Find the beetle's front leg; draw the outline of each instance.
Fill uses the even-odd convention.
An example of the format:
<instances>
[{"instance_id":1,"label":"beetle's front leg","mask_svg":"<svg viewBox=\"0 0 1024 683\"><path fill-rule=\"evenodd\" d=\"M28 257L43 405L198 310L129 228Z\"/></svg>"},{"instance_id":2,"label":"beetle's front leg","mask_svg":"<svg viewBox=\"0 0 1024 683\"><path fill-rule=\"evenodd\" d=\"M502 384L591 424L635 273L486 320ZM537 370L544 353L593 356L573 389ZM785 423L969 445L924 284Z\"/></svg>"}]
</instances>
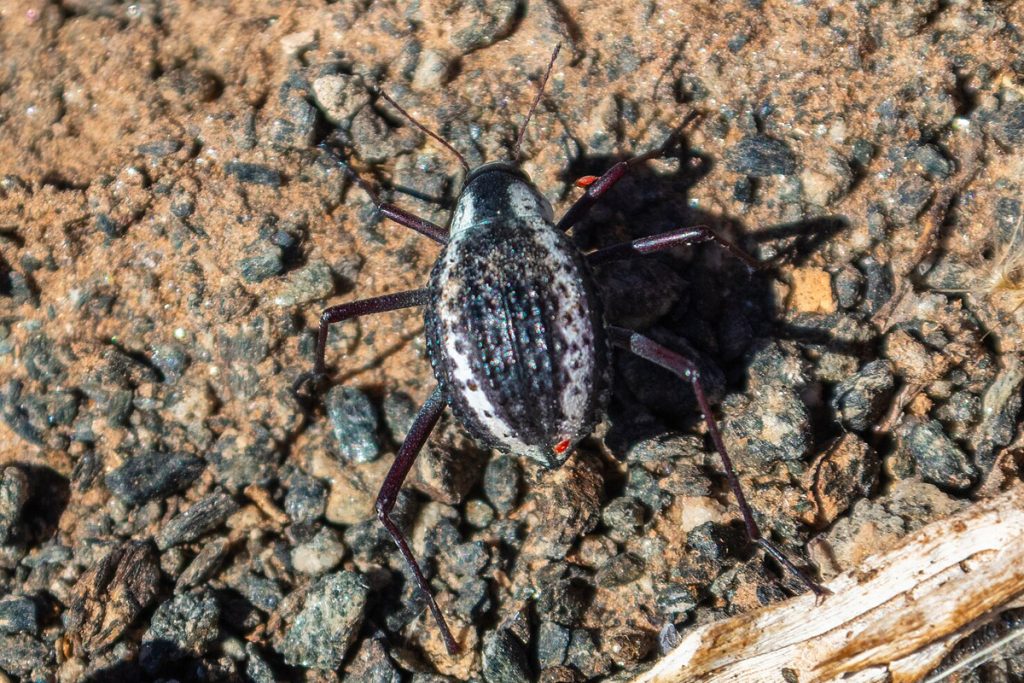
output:
<instances>
[{"instance_id":1,"label":"beetle's front leg","mask_svg":"<svg viewBox=\"0 0 1024 683\"><path fill-rule=\"evenodd\" d=\"M292 388L293 393L297 393L306 382L312 380L314 386L326 376L326 363L325 358L327 337L331 325L364 315L389 311L413 306L426 304L429 299L429 289L423 288L340 304L325 309L320 317L317 343L313 370L301 374L294 382Z\"/></svg>"},{"instance_id":2,"label":"beetle's front leg","mask_svg":"<svg viewBox=\"0 0 1024 683\"><path fill-rule=\"evenodd\" d=\"M700 409L703 413L712 441L722 460L728 483L738 503L749 539L763 549L818 596L829 595L829 590L808 577L774 544L763 536L758 526L738 480L701 382L699 368L690 360L638 333L622 328L609 326L608 331L612 343L662 367L691 383Z\"/></svg>"},{"instance_id":3,"label":"beetle's front leg","mask_svg":"<svg viewBox=\"0 0 1024 683\"><path fill-rule=\"evenodd\" d=\"M592 206L624 176L634 167L649 160L663 156L675 144L683 130L696 118L696 114L691 114L659 147L642 154L616 164L599 177L588 177L580 180L576 183L586 188L585 192L568 210L555 227L564 232L570 229L583 218Z\"/></svg>"},{"instance_id":4,"label":"beetle's front leg","mask_svg":"<svg viewBox=\"0 0 1024 683\"><path fill-rule=\"evenodd\" d=\"M378 518L388 531L395 542L412 572L420 589L426 598L431 611L439 627L449 654L453 655L458 653L459 647L448 626L432 594L423 572L413 555L404 535L390 516L395 504L399 491L415 460L437 422L446 405L442 391L439 386L430 396L418 414L390 469L380 490L375 507Z\"/></svg>"}]
</instances>

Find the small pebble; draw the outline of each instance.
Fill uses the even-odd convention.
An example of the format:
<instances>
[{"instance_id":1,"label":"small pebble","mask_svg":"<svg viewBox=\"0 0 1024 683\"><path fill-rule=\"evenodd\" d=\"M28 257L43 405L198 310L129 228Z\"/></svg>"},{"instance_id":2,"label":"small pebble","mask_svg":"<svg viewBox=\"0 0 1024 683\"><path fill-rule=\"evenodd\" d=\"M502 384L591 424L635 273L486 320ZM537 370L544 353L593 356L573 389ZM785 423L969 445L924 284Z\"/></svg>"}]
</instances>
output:
<instances>
[{"instance_id":1,"label":"small pebble","mask_svg":"<svg viewBox=\"0 0 1024 683\"><path fill-rule=\"evenodd\" d=\"M357 463L373 462L380 456L381 448L377 435L378 423L378 415L376 409L368 397L358 388L336 385L329 390L325 400L327 415L335 437L335 446L344 460Z\"/></svg>"},{"instance_id":2,"label":"small pebble","mask_svg":"<svg viewBox=\"0 0 1024 683\"><path fill-rule=\"evenodd\" d=\"M0 545L4 545L14 536L22 509L29 498L29 481L27 476L19 467L7 466L0 475Z\"/></svg>"},{"instance_id":3,"label":"small pebble","mask_svg":"<svg viewBox=\"0 0 1024 683\"><path fill-rule=\"evenodd\" d=\"M177 578L175 589L179 592L203 584L218 571L228 556L230 549L230 542L225 538L214 538L204 545L189 564Z\"/></svg>"},{"instance_id":4,"label":"small pebble","mask_svg":"<svg viewBox=\"0 0 1024 683\"><path fill-rule=\"evenodd\" d=\"M976 469L964 453L945 433L941 423L936 420L914 424L905 438L904 445L916 463L922 477L926 481L948 490L964 490L972 485L977 475Z\"/></svg>"},{"instance_id":5,"label":"small pebble","mask_svg":"<svg viewBox=\"0 0 1024 683\"><path fill-rule=\"evenodd\" d=\"M52 658L52 648L29 634L19 633L18 634L0 635L0 670L8 672L16 676L21 676L23 680L48 680L42 677L35 679L28 678L33 671L46 665Z\"/></svg>"},{"instance_id":6,"label":"small pebble","mask_svg":"<svg viewBox=\"0 0 1024 683\"><path fill-rule=\"evenodd\" d=\"M204 498L174 517L161 529L156 538L158 549L164 550L183 543L189 543L216 529L224 523L226 519L238 509L238 505L228 495L218 492Z\"/></svg>"},{"instance_id":7,"label":"small pebble","mask_svg":"<svg viewBox=\"0 0 1024 683\"><path fill-rule=\"evenodd\" d=\"M293 272L285 279L280 282L279 288L273 299L275 306L288 307L324 299L332 295L336 289L330 266L322 260L313 260L303 268Z\"/></svg>"},{"instance_id":8,"label":"small pebble","mask_svg":"<svg viewBox=\"0 0 1024 683\"><path fill-rule=\"evenodd\" d=\"M151 500L157 500L188 487L201 473L205 465L201 459L187 453L165 453L152 451L132 457L107 475L105 481L111 492L129 506L136 506Z\"/></svg>"},{"instance_id":9,"label":"small pebble","mask_svg":"<svg viewBox=\"0 0 1024 683\"><path fill-rule=\"evenodd\" d=\"M725 422L723 432L727 448L732 452L743 455L747 460L765 465L775 462L801 460L810 450L812 439L810 417L806 406L796 391L784 386L764 387L755 399L743 409L734 412Z\"/></svg>"},{"instance_id":10,"label":"small pebble","mask_svg":"<svg viewBox=\"0 0 1024 683\"><path fill-rule=\"evenodd\" d=\"M335 125L345 127L358 112L369 103L370 97L365 84L361 77L354 75L342 74L328 74L315 79L312 84L312 90L315 101L328 120Z\"/></svg>"},{"instance_id":11,"label":"small pebble","mask_svg":"<svg viewBox=\"0 0 1024 683\"><path fill-rule=\"evenodd\" d=\"M154 614L149 628L143 637L139 655L139 662L146 671L152 674L158 673L171 663L188 656L201 656L220 636L219 624L220 610L212 592L205 591L199 594L186 593L177 595L160 605Z\"/></svg>"},{"instance_id":12,"label":"small pebble","mask_svg":"<svg viewBox=\"0 0 1024 683\"><path fill-rule=\"evenodd\" d=\"M595 576L595 582L599 587L604 588L623 586L636 580L642 576L644 569L644 563L640 558L631 553L623 553L611 558L600 567Z\"/></svg>"},{"instance_id":13,"label":"small pebble","mask_svg":"<svg viewBox=\"0 0 1024 683\"><path fill-rule=\"evenodd\" d=\"M298 572L310 576L319 576L333 570L340 565L347 549L336 531L329 527L324 527L317 532L313 538L293 548L291 552L291 560L293 568Z\"/></svg>"},{"instance_id":14,"label":"small pebble","mask_svg":"<svg viewBox=\"0 0 1024 683\"><path fill-rule=\"evenodd\" d=\"M847 433L838 439L818 456L811 464L804 476L803 482L811 503L810 509L802 515L804 521L819 528L825 528L848 509L857 499L868 495L877 483L880 465L877 455L867 444L853 433Z\"/></svg>"},{"instance_id":15,"label":"small pebble","mask_svg":"<svg viewBox=\"0 0 1024 683\"><path fill-rule=\"evenodd\" d=\"M537 657L538 663L542 669L560 665L564 662L571 635L571 629L551 621L542 621L539 627L537 635Z\"/></svg>"},{"instance_id":16,"label":"small pebble","mask_svg":"<svg viewBox=\"0 0 1024 683\"><path fill-rule=\"evenodd\" d=\"M28 597L12 595L0 598L0 634L26 633L36 635L39 630L39 618L37 604Z\"/></svg>"},{"instance_id":17,"label":"small pebble","mask_svg":"<svg viewBox=\"0 0 1024 683\"><path fill-rule=\"evenodd\" d=\"M519 464L514 457L506 455L497 455L488 462L484 471L483 485L485 494L490 502L500 514L506 514L512 510L518 502L522 476L522 472Z\"/></svg>"},{"instance_id":18,"label":"small pebble","mask_svg":"<svg viewBox=\"0 0 1024 683\"><path fill-rule=\"evenodd\" d=\"M886 360L876 360L867 364L859 370L857 374L839 383L833 390L831 405L839 421L844 427L856 431L865 431L873 426L887 406L895 386L892 364Z\"/></svg>"},{"instance_id":19,"label":"small pebble","mask_svg":"<svg viewBox=\"0 0 1024 683\"><path fill-rule=\"evenodd\" d=\"M522 643L509 629L502 628L486 634L483 639L482 665L484 679L489 683L522 683L532 680L526 649Z\"/></svg>"},{"instance_id":20,"label":"small pebble","mask_svg":"<svg viewBox=\"0 0 1024 683\"><path fill-rule=\"evenodd\" d=\"M627 496L623 496L612 500L602 509L602 521L607 529L607 535L615 541L622 543L636 536L643 525L645 514L644 506L635 499Z\"/></svg>"},{"instance_id":21,"label":"small pebble","mask_svg":"<svg viewBox=\"0 0 1024 683\"><path fill-rule=\"evenodd\" d=\"M278 650L290 665L332 671L340 666L349 648L355 641L364 618L369 594L369 589L361 576L352 572L342 571L322 577L311 587L305 596L304 607L290 625Z\"/></svg>"},{"instance_id":22,"label":"small pebble","mask_svg":"<svg viewBox=\"0 0 1024 683\"><path fill-rule=\"evenodd\" d=\"M731 170L752 177L767 177L775 175L792 175L797 167L796 157L785 142L760 134L746 136L726 153L726 165Z\"/></svg>"},{"instance_id":23,"label":"small pebble","mask_svg":"<svg viewBox=\"0 0 1024 683\"><path fill-rule=\"evenodd\" d=\"M324 514L327 500L327 487L317 479L303 475L297 475L290 478L288 492L285 497L284 511L294 523L308 523L316 521Z\"/></svg>"},{"instance_id":24,"label":"small pebble","mask_svg":"<svg viewBox=\"0 0 1024 683\"><path fill-rule=\"evenodd\" d=\"M283 252L279 246L271 244L263 244L251 251L255 252L251 256L247 256L237 261L238 270L244 281L251 284L258 283L279 274L284 271Z\"/></svg>"},{"instance_id":25,"label":"small pebble","mask_svg":"<svg viewBox=\"0 0 1024 683\"><path fill-rule=\"evenodd\" d=\"M282 180L280 172L267 166L259 164L233 161L225 164L225 171L229 174L234 176L243 183L264 185L274 187L278 187L282 184Z\"/></svg>"}]
</instances>

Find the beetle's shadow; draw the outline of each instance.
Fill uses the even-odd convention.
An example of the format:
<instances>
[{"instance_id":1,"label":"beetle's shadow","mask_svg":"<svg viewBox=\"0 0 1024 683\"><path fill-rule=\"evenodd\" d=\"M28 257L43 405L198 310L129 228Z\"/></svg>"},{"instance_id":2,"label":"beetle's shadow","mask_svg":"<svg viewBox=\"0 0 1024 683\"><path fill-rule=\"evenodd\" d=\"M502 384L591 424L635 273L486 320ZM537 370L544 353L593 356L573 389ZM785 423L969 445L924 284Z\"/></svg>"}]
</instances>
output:
<instances>
[{"instance_id":1,"label":"beetle's shadow","mask_svg":"<svg viewBox=\"0 0 1024 683\"><path fill-rule=\"evenodd\" d=\"M761 348L779 339L826 345L835 350L861 355L864 350L840 343L823 327L792 325L781 319L774 283L782 265L801 265L849 224L843 216L824 216L750 231L740 218L711 213L691 202L691 189L710 173L715 162L680 145L665 156L676 161L674 171L664 172L658 161L637 165L611 189L570 232L575 242L584 252L680 228L705 225L755 256L766 253L774 256L767 267L755 272L711 242L603 265L594 270L605 304L606 321L641 332L692 358L701 366L706 391L715 402L728 391L744 390L752 356ZM615 382L605 443L620 458L639 442L678 427L688 428L702 418L689 383L631 354L616 353ZM581 156L566 168L565 181L602 173L627 157ZM661 315L653 296L671 300L659 302L668 310Z\"/></svg>"}]
</instances>

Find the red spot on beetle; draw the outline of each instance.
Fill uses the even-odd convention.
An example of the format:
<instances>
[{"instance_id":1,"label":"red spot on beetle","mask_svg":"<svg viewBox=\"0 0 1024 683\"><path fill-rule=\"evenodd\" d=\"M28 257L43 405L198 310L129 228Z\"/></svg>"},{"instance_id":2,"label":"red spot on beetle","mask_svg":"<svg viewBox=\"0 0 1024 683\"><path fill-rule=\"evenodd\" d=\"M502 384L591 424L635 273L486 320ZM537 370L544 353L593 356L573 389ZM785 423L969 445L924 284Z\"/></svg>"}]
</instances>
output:
<instances>
[{"instance_id":1,"label":"red spot on beetle","mask_svg":"<svg viewBox=\"0 0 1024 683\"><path fill-rule=\"evenodd\" d=\"M564 453L568 449L571 444L571 439L566 439L553 446L553 450L556 454L560 455Z\"/></svg>"},{"instance_id":2,"label":"red spot on beetle","mask_svg":"<svg viewBox=\"0 0 1024 683\"><path fill-rule=\"evenodd\" d=\"M575 186L581 188L587 188L600 178L597 176L590 175L588 176L584 176L576 180Z\"/></svg>"}]
</instances>

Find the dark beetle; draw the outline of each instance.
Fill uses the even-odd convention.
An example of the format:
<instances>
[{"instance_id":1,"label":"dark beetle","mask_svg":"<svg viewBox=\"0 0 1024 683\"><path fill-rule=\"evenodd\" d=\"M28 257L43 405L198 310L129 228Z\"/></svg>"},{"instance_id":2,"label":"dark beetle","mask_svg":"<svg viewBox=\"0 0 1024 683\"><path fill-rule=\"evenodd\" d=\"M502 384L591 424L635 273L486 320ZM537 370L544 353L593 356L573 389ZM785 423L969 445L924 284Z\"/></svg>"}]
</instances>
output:
<instances>
[{"instance_id":1,"label":"dark beetle","mask_svg":"<svg viewBox=\"0 0 1024 683\"><path fill-rule=\"evenodd\" d=\"M715 447L722 457L730 487L737 498L749 537L820 595L826 590L805 577L759 530L737 480L700 381L698 369L691 361L635 332L605 325L589 267L595 263L706 241L715 241L752 267L758 266L751 257L703 226L676 230L582 255L565 234L591 206L633 166L665 153L675 136L654 151L617 164L600 177L581 180L587 191L556 225L550 205L514 162L491 162L470 171L463 157L442 139L419 124L382 92L381 96L456 155L468 172L447 230L379 200L371 187L342 162L342 166L357 185L369 193L381 214L446 246L432 270L429 287L330 307L321 314L314 370L296 380L296 389L308 379L318 381L326 374L325 347L329 325L358 316L423 304L428 352L438 385L417 416L379 493L376 512L400 549L428 600L450 654L459 649L401 532L389 516L401 485L447 404L470 434L486 445L531 458L550 468L561 465L601 418L609 397L611 348L616 345L651 361L691 382ZM541 93L559 51L556 47L540 87ZM512 158L517 156L523 134L521 130Z\"/></svg>"}]
</instances>

